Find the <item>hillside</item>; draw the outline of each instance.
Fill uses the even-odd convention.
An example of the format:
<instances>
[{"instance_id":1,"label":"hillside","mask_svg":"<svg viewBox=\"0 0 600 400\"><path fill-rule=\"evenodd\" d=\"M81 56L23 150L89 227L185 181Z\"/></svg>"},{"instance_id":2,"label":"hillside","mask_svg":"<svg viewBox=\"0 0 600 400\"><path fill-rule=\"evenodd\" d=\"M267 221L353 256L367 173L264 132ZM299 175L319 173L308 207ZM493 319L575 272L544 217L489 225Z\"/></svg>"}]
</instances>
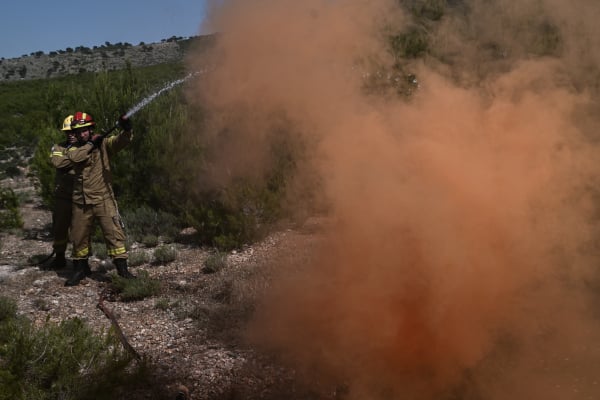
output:
<instances>
[{"instance_id":1,"label":"hillside","mask_svg":"<svg viewBox=\"0 0 600 400\"><path fill-rule=\"evenodd\" d=\"M186 38L172 38L156 43L133 45L127 43L107 44L102 46L91 48L81 46L58 51L52 51L47 54L41 51L17 58L5 59L0 59L0 82L23 80L52 78L87 72L109 71L123 69L129 63L134 67L141 67L180 61L187 50L192 46L202 47L210 44L214 36L209 35Z\"/></svg>"}]
</instances>

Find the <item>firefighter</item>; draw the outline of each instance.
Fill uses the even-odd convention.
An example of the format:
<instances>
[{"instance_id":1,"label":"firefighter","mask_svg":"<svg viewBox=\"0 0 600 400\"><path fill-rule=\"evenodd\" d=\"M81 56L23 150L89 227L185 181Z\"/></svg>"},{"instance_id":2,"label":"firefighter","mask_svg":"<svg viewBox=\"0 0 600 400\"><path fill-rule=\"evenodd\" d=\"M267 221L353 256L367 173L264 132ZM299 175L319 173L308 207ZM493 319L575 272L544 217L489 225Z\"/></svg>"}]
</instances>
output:
<instances>
[{"instance_id":1,"label":"firefighter","mask_svg":"<svg viewBox=\"0 0 600 400\"><path fill-rule=\"evenodd\" d=\"M75 173L73 169L73 163L67 156L67 152L75 146L77 140L71 129L71 123L74 115L70 115L65 118L61 129L66 135L65 141L59 144L54 144L51 150L50 156L52 165L56 168L54 196L54 206L52 218L53 248L55 257L48 268L57 269L66 267L66 261L65 254L68 242L69 232L69 228L71 223L72 193Z\"/></svg>"},{"instance_id":2,"label":"firefighter","mask_svg":"<svg viewBox=\"0 0 600 400\"><path fill-rule=\"evenodd\" d=\"M109 158L130 143L133 135L131 122L123 116L119 120L118 124L121 129L118 134L105 138L101 135L94 134L95 123L91 115L83 112L76 112L70 127L77 138L77 148L66 153L73 166L75 177L72 200L73 202L71 232L73 250L72 254L74 270L73 275L65 282L65 286L75 286L84 278L89 267L88 259L90 251L90 234L94 224L94 220L97 220L103 233L109 255L112 259L119 275L128 279L136 278L128 270L124 226L119 215L116 201L112 188Z\"/></svg>"}]
</instances>

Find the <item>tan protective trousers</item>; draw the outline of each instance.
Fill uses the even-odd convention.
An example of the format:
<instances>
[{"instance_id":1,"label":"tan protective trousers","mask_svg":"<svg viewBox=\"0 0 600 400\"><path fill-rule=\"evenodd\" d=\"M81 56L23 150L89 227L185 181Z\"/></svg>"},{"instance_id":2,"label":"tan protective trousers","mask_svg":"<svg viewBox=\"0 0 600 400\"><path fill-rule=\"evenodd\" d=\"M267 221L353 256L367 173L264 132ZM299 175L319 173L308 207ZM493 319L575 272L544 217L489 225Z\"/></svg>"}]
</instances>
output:
<instances>
[{"instance_id":1,"label":"tan protective trousers","mask_svg":"<svg viewBox=\"0 0 600 400\"><path fill-rule=\"evenodd\" d=\"M71 224L72 214L72 203L70 198L67 199L55 197L55 203L53 215L53 225L52 229L53 239L53 248L56 253L65 253L68 242L69 229Z\"/></svg>"},{"instance_id":2,"label":"tan protective trousers","mask_svg":"<svg viewBox=\"0 0 600 400\"><path fill-rule=\"evenodd\" d=\"M112 258L127 258L127 253L125 245L126 238L120 217L117 212L116 207L112 199L108 199L102 203L90 205L83 205L74 203L72 209L72 217L71 234L73 245L72 259L86 259L90 252L90 238L94 224L94 220L97 220L103 233L107 249L108 255Z\"/></svg>"}]
</instances>

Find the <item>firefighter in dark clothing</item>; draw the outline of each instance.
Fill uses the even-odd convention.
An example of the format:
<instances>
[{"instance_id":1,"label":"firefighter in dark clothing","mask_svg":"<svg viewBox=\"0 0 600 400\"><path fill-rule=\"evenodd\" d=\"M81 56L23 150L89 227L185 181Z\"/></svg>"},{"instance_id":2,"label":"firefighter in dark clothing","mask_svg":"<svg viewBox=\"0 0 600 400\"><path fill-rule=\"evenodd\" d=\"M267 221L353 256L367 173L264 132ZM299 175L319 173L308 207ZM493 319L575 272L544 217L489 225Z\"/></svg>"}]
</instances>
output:
<instances>
[{"instance_id":1,"label":"firefighter in dark clothing","mask_svg":"<svg viewBox=\"0 0 600 400\"><path fill-rule=\"evenodd\" d=\"M69 237L69 229L71 222L73 185L75 174L73 167L73 163L67 156L67 152L76 145L77 140L71 129L71 123L74 115L70 115L65 118L61 130L66 134L66 138L65 142L53 145L50 156L52 165L56 168L55 181L53 219L52 231L53 235L53 248L55 257L49 267L53 269L58 269L66 267L66 261L65 254Z\"/></svg>"},{"instance_id":2,"label":"firefighter in dark clothing","mask_svg":"<svg viewBox=\"0 0 600 400\"><path fill-rule=\"evenodd\" d=\"M130 121L124 117L119 118L119 125L122 129L118 134L105 138L101 135L94 135L95 123L91 115L83 112L76 112L71 127L77 138L77 148L67 152L67 156L72 163L75 174L72 200L73 202L71 232L73 251L72 255L73 259L74 271L72 277L65 282L65 286L75 286L84 278L89 267L88 261L91 231L94 225L94 220L97 220L103 233L109 255L112 259L120 276L127 278L136 278L128 270L125 232L118 210L116 201L112 188L109 158L130 143L133 135Z\"/></svg>"}]
</instances>

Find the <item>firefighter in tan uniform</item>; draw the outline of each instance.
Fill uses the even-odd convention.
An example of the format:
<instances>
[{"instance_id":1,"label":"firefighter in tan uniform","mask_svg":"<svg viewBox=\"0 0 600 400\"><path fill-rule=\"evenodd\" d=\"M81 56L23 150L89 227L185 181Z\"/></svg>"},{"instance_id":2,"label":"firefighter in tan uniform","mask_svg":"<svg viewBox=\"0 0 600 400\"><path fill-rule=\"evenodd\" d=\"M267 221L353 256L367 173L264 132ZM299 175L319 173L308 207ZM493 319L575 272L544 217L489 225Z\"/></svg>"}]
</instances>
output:
<instances>
[{"instance_id":1,"label":"firefighter in tan uniform","mask_svg":"<svg viewBox=\"0 0 600 400\"><path fill-rule=\"evenodd\" d=\"M118 211L112 187L109 161L111 156L129 144L132 138L131 122L123 117L119 119L119 124L123 131L106 139L101 135L94 135L93 131L95 123L91 115L78 111L74 116L71 127L77 138L77 148L67 152L67 156L74 165L75 178L72 201L73 200L71 233L73 245L73 258L74 272L72 277L65 282L65 286L75 286L84 278L89 267L88 261L90 241L90 234L95 220L98 221L103 233L109 255L112 259L120 276L127 278L135 278L128 270L124 228Z\"/></svg>"},{"instance_id":2,"label":"firefighter in tan uniform","mask_svg":"<svg viewBox=\"0 0 600 400\"><path fill-rule=\"evenodd\" d=\"M74 147L77 142L75 135L71 130L71 123L74 115L70 115L65 118L61 129L66 135L66 141L59 144L54 144L51 150L50 156L52 165L56 168L55 179L53 219L52 231L53 237L53 248L55 257L49 267L55 269L65 268L66 264L65 254L69 237L69 228L71 223L72 203L72 193L75 174L72 161L67 156L67 152Z\"/></svg>"}]
</instances>

